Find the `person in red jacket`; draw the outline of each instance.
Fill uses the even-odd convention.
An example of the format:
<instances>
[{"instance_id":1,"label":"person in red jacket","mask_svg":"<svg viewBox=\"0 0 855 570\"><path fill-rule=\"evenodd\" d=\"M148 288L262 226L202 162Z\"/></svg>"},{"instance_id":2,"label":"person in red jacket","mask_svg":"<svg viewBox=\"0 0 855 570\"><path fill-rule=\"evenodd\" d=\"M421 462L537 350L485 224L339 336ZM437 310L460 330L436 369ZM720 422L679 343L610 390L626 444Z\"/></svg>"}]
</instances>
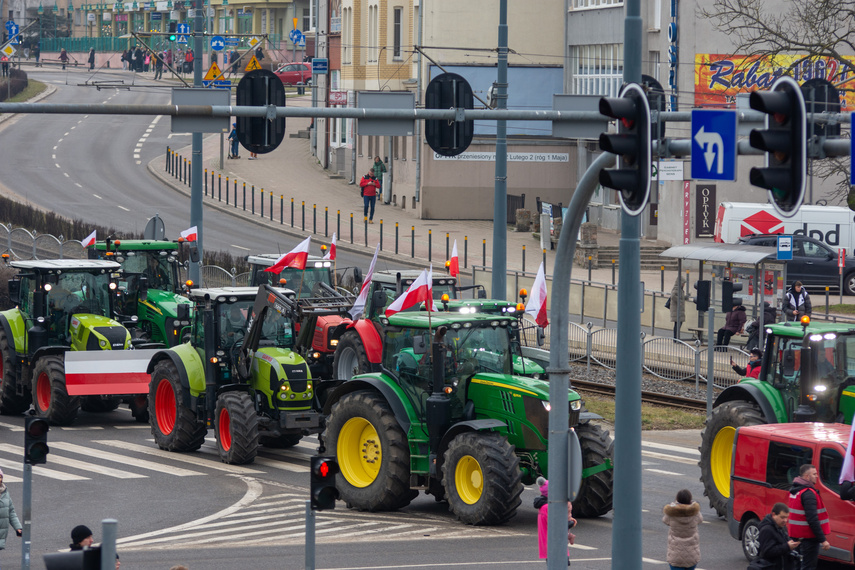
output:
<instances>
[{"instance_id":1,"label":"person in red jacket","mask_svg":"<svg viewBox=\"0 0 855 570\"><path fill-rule=\"evenodd\" d=\"M373 224L373 218L376 200L378 183L374 175L373 169L369 171L360 181L361 193L364 203L364 216L369 218L369 224Z\"/></svg>"},{"instance_id":2,"label":"person in red jacket","mask_svg":"<svg viewBox=\"0 0 855 570\"><path fill-rule=\"evenodd\" d=\"M753 348L750 352L749 360L745 368L740 367L734 363L732 356L730 362L733 370L743 377L748 377L758 379L760 374L763 352L758 348Z\"/></svg>"}]
</instances>

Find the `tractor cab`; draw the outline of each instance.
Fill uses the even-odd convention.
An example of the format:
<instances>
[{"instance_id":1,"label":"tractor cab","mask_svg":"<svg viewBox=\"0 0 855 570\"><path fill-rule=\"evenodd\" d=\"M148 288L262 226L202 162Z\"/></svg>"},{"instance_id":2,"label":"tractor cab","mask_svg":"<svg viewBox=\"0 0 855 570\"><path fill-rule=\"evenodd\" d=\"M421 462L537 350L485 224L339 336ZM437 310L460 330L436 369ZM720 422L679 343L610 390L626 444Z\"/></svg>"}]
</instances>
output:
<instances>
[{"instance_id":1,"label":"tractor cab","mask_svg":"<svg viewBox=\"0 0 855 570\"><path fill-rule=\"evenodd\" d=\"M264 271L269 267L273 265L281 256L277 254L248 255L247 260L251 269L250 285L257 287L265 284L276 286L286 287L294 291L300 297L310 297L315 296L318 283L324 283L332 287L333 283L332 274L332 261L323 259L317 256L308 256L306 266L303 270L286 266L279 274Z\"/></svg>"},{"instance_id":2,"label":"tractor cab","mask_svg":"<svg viewBox=\"0 0 855 570\"><path fill-rule=\"evenodd\" d=\"M386 270L384 271L377 271L373 274L371 290L365 310L365 314L369 316L380 314L418 278L422 271L415 270L402 270L398 271ZM456 298L457 278L435 274L432 280L432 293L438 309L443 296L447 299ZM414 306L404 311L415 312L420 310L419 306Z\"/></svg>"}]
</instances>

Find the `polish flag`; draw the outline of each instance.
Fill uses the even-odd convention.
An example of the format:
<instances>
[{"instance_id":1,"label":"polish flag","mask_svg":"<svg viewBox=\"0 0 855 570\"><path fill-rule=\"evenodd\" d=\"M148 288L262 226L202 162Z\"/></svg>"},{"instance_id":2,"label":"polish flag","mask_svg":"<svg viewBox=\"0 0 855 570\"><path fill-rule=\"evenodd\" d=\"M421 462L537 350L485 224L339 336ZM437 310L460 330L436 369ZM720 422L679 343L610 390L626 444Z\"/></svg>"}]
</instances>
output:
<instances>
[{"instance_id":1,"label":"polish flag","mask_svg":"<svg viewBox=\"0 0 855 570\"><path fill-rule=\"evenodd\" d=\"M97 230L95 231L94 231L81 242L82 246L85 248L90 246L94 246L96 241L96 234Z\"/></svg>"},{"instance_id":2,"label":"polish flag","mask_svg":"<svg viewBox=\"0 0 855 570\"><path fill-rule=\"evenodd\" d=\"M369 291L379 251L379 243L375 249L375 253L356 300L349 312L353 320L357 319L363 314Z\"/></svg>"},{"instance_id":3,"label":"polish flag","mask_svg":"<svg viewBox=\"0 0 855 570\"><path fill-rule=\"evenodd\" d=\"M424 301L429 311L436 311L432 297L432 266L429 270L424 270L419 276L402 295L398 298L386 309L385 314L388 317L396 313L412 307Z\"/></svg>"},{"instance_id":4,"label":"polish flag","mask_svg":"<svg viewBox=\"0 0 855 570\"><path fill-rule=\"evenodd\" d=\"M543 261L540 265L536 278L532 287L531 294L524 312L533 316L538 326L545 327L549 324L547 317L547 291L544 266Z\"/></svg>"},{"instance_id":5,"label":"polish flag","mask_svg":"<svg viewBox=\"0 0 855 570\"><path fill-rule=\"evenodd\" d=\"M452 250L449 269L451 277L455 277L459 276L459 261L456 238L455 239Z\"/></svg>"},{"instance_id":6,"label":"polish flag","mask_svg":"<svg viewBox=\"0 0 855 570\"><path fill-rule=\"evenodd\" d=\"M855 437L855 422L853 422L850 432L848 447L840 474L839 483L841 484L845 481L851 481L855 480L855 447L853 447L853 437Z\"/></svg>"},{"instance_id":7,"label":"polish flag","mask_svg":"<svg viewBox=\"0 0 855 570\"><path fill-rule=\"evenodd\" d=\"M336 233L334 232L330 246L327 252L322 259L334 261L336 257Z\"/></svg>"},{"instance_id":8,"label":"polish flag","mask_svg":"<svg viewBox=\"0 0 855 570\"><path fill-rule=\"evenodd\" d=\"M190 228L181 232L180 233L180 237L189 242L197 241L197 225Z\"/></svg>"},{"instance_id":9,"label":"polish flag","mask_svg":"<svg viewBox=\"0 0 855 570\"><path fill-rule=\"evenodd\" d=\"M283 255L271 266L263 271L279 274L286 267L290 267L302 270L305 269L309 252L311 236L309 236L295 248L289 252Z\"/></svg>"}]
</instances>

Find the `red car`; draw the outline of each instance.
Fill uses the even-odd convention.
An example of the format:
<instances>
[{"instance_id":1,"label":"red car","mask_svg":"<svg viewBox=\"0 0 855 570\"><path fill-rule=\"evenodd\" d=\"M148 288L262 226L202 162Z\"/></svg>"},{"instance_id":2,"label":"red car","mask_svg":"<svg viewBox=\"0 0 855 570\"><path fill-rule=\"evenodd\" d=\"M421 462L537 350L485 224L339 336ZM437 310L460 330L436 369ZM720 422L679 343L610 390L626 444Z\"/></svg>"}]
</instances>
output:
<instances>
[{"instance_id":1,"label":"red car","mask_svg":"<svg viewBox=\"0 0 855 570\"><path fill-rule=\"evenodd\" d=\"M284 65L274 72L277 77L287 86L296 85L302 83L307 85L311 84L312 76L312 68L311 63L303 62L298 63L290 63Z\"/></svg>"}]
</instances>

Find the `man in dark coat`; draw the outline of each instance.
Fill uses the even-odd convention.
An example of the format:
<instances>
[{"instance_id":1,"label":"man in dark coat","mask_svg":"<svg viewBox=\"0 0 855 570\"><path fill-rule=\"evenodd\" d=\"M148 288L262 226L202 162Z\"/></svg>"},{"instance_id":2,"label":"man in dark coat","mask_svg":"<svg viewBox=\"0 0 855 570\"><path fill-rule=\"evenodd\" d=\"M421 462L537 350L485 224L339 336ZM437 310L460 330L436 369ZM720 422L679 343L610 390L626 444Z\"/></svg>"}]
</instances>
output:
<instances>
[{"instance_id":1,"label":"man in dark coat","mask_svg":"<svg viewBox=\"0 0 855 570\"><path fill-rule=\"evenodd\" d=\"M800 545L798 541L789 539L786 529L789 518L789 508L783 503L778 502L774 505L771 513L766 515L759 527L759 548L758 557L771 564L768 568L772 570L796 570L796 557L790 553Z\"/></svg>"},{"instance_id":2,"label":"man in dark coat","mask_svg":"<svg viewBox=\"0 0 855 570\"><path fill-rule=\"evenodd\" d=\"M746 322L746 309L740 302L734 299L734 305L731 311L726 313L725 326L718 330L716 345L723 347L728 345L732 336L741 332Z\"/></svg>"},{"instance_id":3,"label":"man in dark coat","mask_svg":"<svg viewBox=\"0 0 855 570\"><path fill-rule=\"evenodd\" d=\"M796 281L784 297L783 312L786 321L799 321L802 316L810 316L812 313L812 307L809 295L800 281Z\"/></svg>"}]
</instances>

